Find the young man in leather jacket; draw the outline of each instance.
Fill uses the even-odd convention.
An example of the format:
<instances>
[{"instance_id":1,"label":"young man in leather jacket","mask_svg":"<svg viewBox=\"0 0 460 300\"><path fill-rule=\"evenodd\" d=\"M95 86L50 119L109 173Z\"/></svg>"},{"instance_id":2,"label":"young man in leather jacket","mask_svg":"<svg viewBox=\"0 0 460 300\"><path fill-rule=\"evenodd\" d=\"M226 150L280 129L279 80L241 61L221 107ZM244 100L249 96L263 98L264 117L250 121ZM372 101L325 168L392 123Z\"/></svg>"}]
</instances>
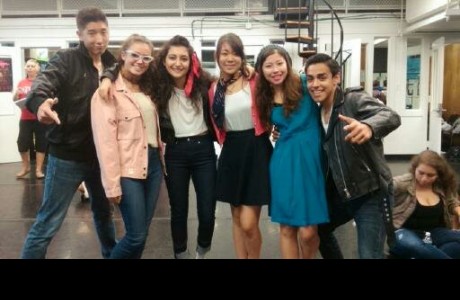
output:
<instances>
[{"instance_id":1,"label":"young man in leather jacket","mask_svg":"<svg viewBox=\"0 0 460 300\"><path fill-rule=\"evenodd\" d=\"M101 182L100 171L91 130L90 104L92 96L98 87L100 73L115 62L115 58L107 50L109 38L108 22L104 13L96 8L85 8L79 11L76 18L80 43L79 47L60 50L50 61L47 69L38 75L28 96L26 103L27 108L37 115L39 122L51 125L47 135L49 143L49 153L43 199L36 220L28 234L21 254L21 258L45 258L48 245L61 226L73 197L80 183L84 181L89 191L96 229L102 249L102 256L107 258L115 244L115 229L112 218L112 208L107 199Z\"/></svg>"},{"instance_id":2,"label":"young man in leather jacket","mask_svg":"<svg viewBox=\"0 0 460 300\"><path fill-rule=\"evenodd\" d=\"M398 114L366 93L360 88L351 88L344 91L340 88L340 65L327 54L316 54L307 60L305 70L307 77L309 91L312 97L321 106L321 119L324 130L323 147L326 158L326 181L328 201L336 200L342 205L340 213L346 212L356 221L358 237L358 250L360 258L384 258L384 247L387 225L391 223L392 175L385 161L383 149L382 138L400 126L400 118ZM341 253L333 234L333 229L344 222L334 224L333 211L331 217L331 223L318 227L321 240L320 251L324 258L341 258Z\"/></svg>"}]
</instances>

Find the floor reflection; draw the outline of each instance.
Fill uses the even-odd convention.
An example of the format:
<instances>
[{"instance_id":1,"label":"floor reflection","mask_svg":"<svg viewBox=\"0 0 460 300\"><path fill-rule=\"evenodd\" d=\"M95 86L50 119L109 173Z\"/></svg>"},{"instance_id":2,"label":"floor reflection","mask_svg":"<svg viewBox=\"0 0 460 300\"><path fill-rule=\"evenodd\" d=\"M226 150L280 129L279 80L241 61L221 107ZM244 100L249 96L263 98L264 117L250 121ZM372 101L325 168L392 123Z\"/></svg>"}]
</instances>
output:
<instances>
[{"instance_id":1,"label":"floor reflection","mask_svg":"<svg viewBox=\"0 0 460 300\"><path fill-rule=\"evenodd\" d=\"M16 180L15 175L20 166L19 162L9 164L0 164L0 258L5 259L18 258L26 235L33 222L41 201L43 190L43 180L36 180L33 174L24 179ZM99 246L92 221L92 215L88 202L82 202L79 193L76 193L65 220L62 226L49 247L47 257L53 258L94 259L101 258ZM172 244L170 230L168 197L165 185L163 182L157 208L151 227L143 258L151 258L168 259L172 258ZM233 248L231 231L232 225L230 209L228 205L223 203L218 203L216 213L216 224L212 248L207 258L223 259L235 257ZM267 208L263 208L260 223L263 239L262 258L268 259L275 258L280 258L279 244L278 240L279 232L278 224L271 223L267 213ZM348 223L338 229L336 233L346 258L357 258L356 241L356 234L352 223ZM190 186L191 194L189 222L189 249L193 253L196 246L196 234L197 226L196 205L194 196L193 185ZM407 170L408 160L397 160L389 162L394 175L401 174ZM115 209L115 216L117 232L123 234L123 225L119 210Z\"/></svg>"}]
</instances>

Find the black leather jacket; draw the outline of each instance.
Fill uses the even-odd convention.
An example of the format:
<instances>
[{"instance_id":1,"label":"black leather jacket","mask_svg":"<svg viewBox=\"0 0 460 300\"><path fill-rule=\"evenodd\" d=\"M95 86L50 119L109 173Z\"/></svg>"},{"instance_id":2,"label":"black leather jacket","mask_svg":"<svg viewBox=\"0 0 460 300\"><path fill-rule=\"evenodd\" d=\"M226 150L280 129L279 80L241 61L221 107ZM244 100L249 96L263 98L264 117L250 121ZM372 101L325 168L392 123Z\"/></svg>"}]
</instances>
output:
<instances>
[{"instance_id":1,"label":"black leather jacket","mask_svg":"<svg viewBox=\"0 0 460 300\"><path fill-rule=\"evenodd\" d=\"M323 144L327 159L326 178L332 177L338 192L342 199L349 200L358 198L379 189L380 185L380 175L389 184L393 179L384 157L383 146L381 139L400 126L400 116L394 111L366 93L360 87L347 89L344 94L341 89L337 88L333 109L330 120L328 130L324 137ZM347 133L343 129L345 124L338 119L338 114L350 117L368 125L372 128L373 136L369 141L361 145L345 142L344 138Z\"/></svg>"},{"instance_id":2,"label":"black leather jacket","mask_svg":"<svg viewBox=\"0 0 460 300\"><path fill-rule=\"evenodd\" d=\"M51 59L46 69L38 75L27 98L26 105L29 110L36 114L40 105L47 99L57 97L60 101L52 108L57 112L62 125L53 124L49 127L47 135L49 143L49 153L61 159L77 161L89 161L96 158L96 154L91 129L90 106L91 99L99 84L98 70L93 65L93 61L84 45L80 43L79 47L60 50ZM109 67L115 63L115 57L107 51L102 56L103 67Z\"/></svg>"}]
</instances>

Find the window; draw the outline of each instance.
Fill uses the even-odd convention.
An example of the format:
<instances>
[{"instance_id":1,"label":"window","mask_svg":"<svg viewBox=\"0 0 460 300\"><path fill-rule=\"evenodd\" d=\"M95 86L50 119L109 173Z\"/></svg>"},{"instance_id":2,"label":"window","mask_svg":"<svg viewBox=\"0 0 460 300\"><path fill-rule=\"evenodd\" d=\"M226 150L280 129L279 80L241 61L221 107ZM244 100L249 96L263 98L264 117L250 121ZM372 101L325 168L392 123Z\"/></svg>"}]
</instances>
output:
<instances>
[{"instance_id":1,"label":"window","mask_svg":"<svg viewBox=\"0 0 460 300\"><path fill-rule=\"evenodd\" d=\"M408 38L407 41L406 80L406 98L405 109L420 109L420 82L421 60L421 40L417 38Z\"/></svg>"}]
</instances>

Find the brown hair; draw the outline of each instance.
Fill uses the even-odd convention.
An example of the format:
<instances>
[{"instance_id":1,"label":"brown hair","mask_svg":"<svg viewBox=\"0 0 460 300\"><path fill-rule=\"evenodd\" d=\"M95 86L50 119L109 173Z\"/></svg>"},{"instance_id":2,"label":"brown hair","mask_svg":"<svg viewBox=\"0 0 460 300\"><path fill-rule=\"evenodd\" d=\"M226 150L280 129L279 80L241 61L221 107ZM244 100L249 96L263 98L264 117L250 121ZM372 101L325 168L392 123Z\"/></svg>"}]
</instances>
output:
<instances>
[{"instance_id":1,"label":"brown hair","mask_svg":"<svg viewBox=\"0 0 460 300\"><path fill-rule=\"evenodd\" d=\"M260 118L261 122L268 130L271 125L270 122L270 117L273 106L274 96L274 89L264 76L262 68L264 61L271 55L277 53L283 57L286 62L287 68L287 75L283 83L283 93L285 98L283 105L285 116L289 116L298 106L301 98L301 81L299 75L292 70L292 61L288 53L283 47L276 45L268 45L261 49L258 56L256 64L256 70L259 74L256 89L256 104L260 114Z\"/></svg>"},{"instance_id":2,"label":"brown hair","mask_svg":"<svg viewBox=\"0 0 460 300\"><path fill-rule=\"evenodd\" d=\"M124 60L122 58L122 53L130 48L134 44L139 43L148 45L150 49L150 55L153 56L154 54L154 48L151 42L147 37L137 34L132 34L124 41L118 54L117 61L118 68L121 69L124 64ZM142 92L148 95L152 96L153 88L152 82L153 72L154 67L153 66L153 60L149 65L149 67L146 72L141 75L139 82L139 86Z\"/></svg>"},{"instance_id":3,"label":"brown hair","mask_svg":"<svg viewBox=\"0 0 460 300\"><path fill-rule=\"evenodd\" d=\"M411 161L411 165L409 170L411 174L415 177L415 171L417 167L421 164L425 164L435 169L437 173L437 178L434 184L435 185L442 189L446 196L451 195L457 193L457 177L455 172L446 160L437 153L430 150L426 150L413 157Z\"/></svg>"},{"instance_id":4,"label":"brown hair","mask_svg":"<svg viewBox=\"0 0 460 300\"><path fill-rule=\"evenodd\" d=\"M97 22L101 21L108 25L108 21L106 17L106 16L101 9L94 7L87 7L78 11L76 18L77 28L81 31L85 29L88 23L93 22Z\"/></svg>"}]
</instances>

